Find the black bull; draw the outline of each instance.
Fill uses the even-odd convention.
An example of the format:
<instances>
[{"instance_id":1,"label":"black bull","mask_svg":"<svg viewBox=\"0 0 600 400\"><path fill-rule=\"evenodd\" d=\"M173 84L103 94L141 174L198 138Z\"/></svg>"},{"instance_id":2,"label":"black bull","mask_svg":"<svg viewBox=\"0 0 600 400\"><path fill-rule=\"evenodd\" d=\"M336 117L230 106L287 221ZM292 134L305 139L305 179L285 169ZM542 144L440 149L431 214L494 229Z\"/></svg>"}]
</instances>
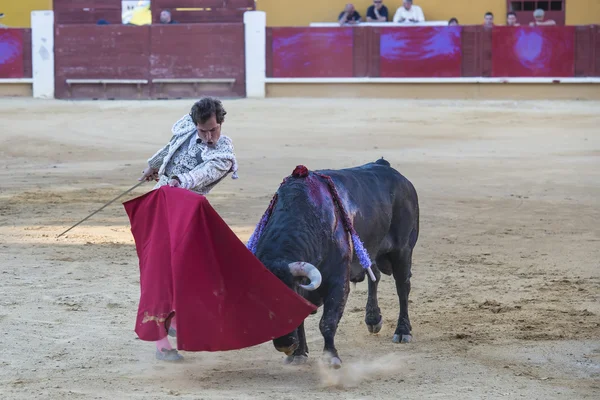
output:
<instances>
[{"instance_id":1,"label":"black bull","mask_svg":"<svg viewBox=\"0 0 600 400\"><path fill-rule=\"evenodd\" d=\"M365 278L366 272L355 256L349 234L344 228L339 209L335 206L325 180L311 172L307 177L290 178L279 187L277 202L256 247L256 255L267 268L286 284L316 306L325 306L319 326L324 339L324 351L333 367L340 367L341 361L333 340L346 304L350 282L362 282ZM331 177L349 216L373 263L372 268L376 278L375 282L368 278L368 296L365 319L369 332L378 333L382 326L382 317L378 306L377 289L381 274L394 275L399 301L399 316L392 342L408 342L412 338L408 310L412 256L419 234L419 210L417 193L411 182L390 166L387 161L381 159L375 162L352 168L339 170L321 170L316 172ZM301 363L307 359L308 350L303 323L294 332L273 341L276 349L286 353L288 363Z\"/></svg>"}]
</instances>

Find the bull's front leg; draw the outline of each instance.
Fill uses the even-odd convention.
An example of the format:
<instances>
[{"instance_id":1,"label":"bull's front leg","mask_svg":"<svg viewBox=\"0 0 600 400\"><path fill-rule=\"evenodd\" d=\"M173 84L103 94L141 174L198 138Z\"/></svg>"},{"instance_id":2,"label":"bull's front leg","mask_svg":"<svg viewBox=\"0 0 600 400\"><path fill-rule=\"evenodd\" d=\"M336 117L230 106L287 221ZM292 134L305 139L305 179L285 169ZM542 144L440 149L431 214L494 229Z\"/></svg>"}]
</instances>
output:
<instances>
[{"instance_id":1,"label":"bull's front leg","mask_svg":"<svg viewBox=\"0 0 600 400\"><path fill-rule=\"evenodd\" d=\"M366 309L365 322L370 333L379 333L383 325L383 321L378 303L377 291L381 276L379 269L374 267L372 269L377 280L374 282L369 278L367 278L368 282L368 295Z\"/></svg>"},{"instance_id":2,"label":"bull's front leg","mask_svg":"<svg viewBox=\"0 0 600 400\"><path fill-rule=\"evenodd\" d=\"M298 337L298 347L292 355L288 356L285 360L286 364L298 365L305 364L308 359L308 349L305 332L304 325L303 321L302 324L298 327L297 331Z\"/></svg>"},{"instance_id":3,"label":"bull's front leg","mask_svg":"<svg viewBox=\"0 0 600 400\"><path fill-rule=\"evenodd\" d=\"M335 347L334 338L345 307L349 291L349 282L346 278L340 281L332 283L325 291L324 311L319 326L324 339L324 355L329 358L330 365L336 369L341 367L341 360Z\"/></svg>"}]
</instances>

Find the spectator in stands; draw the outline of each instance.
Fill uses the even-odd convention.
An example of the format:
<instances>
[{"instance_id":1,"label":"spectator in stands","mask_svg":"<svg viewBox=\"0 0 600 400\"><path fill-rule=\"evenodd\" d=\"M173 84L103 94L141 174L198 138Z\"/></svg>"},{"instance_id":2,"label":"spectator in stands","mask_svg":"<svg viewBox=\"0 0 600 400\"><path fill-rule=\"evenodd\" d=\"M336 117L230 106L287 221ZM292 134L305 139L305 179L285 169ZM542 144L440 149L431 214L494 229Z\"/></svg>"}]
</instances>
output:
<instances>
[{"instance_id":1,"label":"spectator in stands","mask_svg":"<svg viewBox=\"0 0 600 400\"><path fill-rule=\"evenodd\" d=\"M178 22L173 20L172 17L170 10L162 10L160 14L160 23L163 24L177 24Z\"/></svg>"},{"instance_id":2,"label":"spectator in stands","mask_svg":"<svg viewBox=\"0 0 600 400\"><path fill-rule=\"evenodd\" d=\"M7 28L9 27L5 25L1 23L0 23L0 28ZM0 13L0 19L4 18L5 13L4 15L4 13Z\"/></svg>"},{"instance_id":3,"label":"spectator in stands","mask_svg":"<svg viewBox=\"0 0 600 400\"><path fill-rule=\"evenodd\" d=\"M541 26L552 25L556 25L556 22L553 20L544 20L545 13L544 10L540 9L536 9L533 14L534 18L534 21L530 23L530 26Z\"/></svg>"},{"instance_id":4,"label":"spectator in stands","mask_svg":"<svg viewBox=\"0 0 600 400\"><path fill-rule=\"evenodd\" d=\"M388 11L387 7L383 4L383 0L373 0L373 5L367 8L366 17L367 22L388 22Z\"/></svg>"},{"instance_id":5,"label":"spectator in stands","mask_svg":"<svg viewBox=\"0 0 600 400\"><path fill-rule=\"evenodd\" d=\"M484 16L484 27L489 28L493 27L494 25L494 17L492 12L487 12Z\"/></svg>"},{"instance_id":6,"label":"spectator in stands","mask_svg":"<svg viewBox=\"0 0 600 400\"><path fill-rule=\"evenodd\" d=\"M517 19L516 13L511 11L512 12L508 12L507 17L507 26L520 26Z\"/></svg>"},{"instance_id":7,"label":"spectator in stands","mask_svg":"<svg viewBox=\"0 0 600 400\"><path fill-rule=\"evenodd\" d=\"M403 0L403 6L398 8L393 18L393 22L400 23L417 23L425 21L424 15L421 7L413 5L413 0Z\"/></svg>"},{"instance_id":8,"label":"spectator in stands","mask_svg":"<svg viewBox=\"0 0 600 400\"><path fill-rule=\"evenodd\" d=\"M361 22L361 17L359 13L355 9L354 4L348 3L343 11L339 14L338 21L340 25L351 24L357 24Z\"/></svg>"},{"instance_id":9,"label":"spectator in stands","mask_svg":"<svg viewBox=\"0 0 600 400\"><path fill-rule=\"evenodd\" d=\"M453 17L453 18L450 19L448 23L448 26L458 26L459 24L458 20L456 20L458 19Z\"/></svg>"}]
</instances>

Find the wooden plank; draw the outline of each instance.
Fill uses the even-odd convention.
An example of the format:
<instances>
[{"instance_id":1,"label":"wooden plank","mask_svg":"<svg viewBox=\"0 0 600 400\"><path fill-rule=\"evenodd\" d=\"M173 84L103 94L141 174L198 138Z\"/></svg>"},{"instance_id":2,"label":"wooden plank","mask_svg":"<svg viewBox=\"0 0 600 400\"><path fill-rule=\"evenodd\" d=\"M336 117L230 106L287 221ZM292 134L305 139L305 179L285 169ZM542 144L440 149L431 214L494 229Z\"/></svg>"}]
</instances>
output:
<instances>
[{"instance_id":1,"label":"wooden plank","mask_svg":"<svg viewBox=\"0 0 600 400\"><path fill-rule=\"evenodd\" d=\"M122 24L122 18L120 10L103 10L81 11L74 10L76 11L61 11L55 12L55 20L57 24L95 24L101 19L105 20L111 24Z\"/></svg>"},{"instance_id":2,"label":"wooden plank","mask_svg":"<svg viewBox=\"0 0 600 400\"><path fill-rule=\"evenodd\" d=\"M477 26L462 26L461 38L462 44L462 56L461 75L464 77L474 77L481 76L481 47L480 43L481 27Z\"/></svg>"},{"instance_id":3,"label":"wooden plank","mask_svg":"<svg viewBox=\"0 0 600 400\"><path fill-rule=\"evenodd\" d=\"M480 27L480 42L479 42L481 50L480 56L481 74L480 76L485 77L492 77L492 50L493 46L492 35L492 29Z\"/></svg>"},{"instance_id":4,"label":"wooden plank","mask_svg":"<svg viewBox=\"0 0 600 400\"><path fill-rule=\"evenodd\" d=\"M593 76L594 72L593 48L593 39L594 31L592 26L577 26L575 29L575 69L574 76L578 77Z\"/></svg>"},{"instance_id":5,"label":"wooden plank","mask_svg":"<svg viewBox=\"0 0 600 400\"><path fill-rule=\"evenodd\" d=\"M246 9L255 10L256 8L256 4L255 0L225 0L226 4L225 8L234 9Z\"/></svg>"},{"instance_id":6,"label":"wooden plank","mask_svg":"<svg viewBox=\"0 0 600 400\"><path fill-rule=\"evenodd\" d=\"M225 0L152 0L151 5L153 12L155 8L160 10L165 9L169 9L173 10L177 8L225 8Z\"/></svg>"},{"instance_id":7,"label":"wooden plank","mask_svg":"<svg viewBox=\"0 0 600 400\"><path fill-rule=\"evenodd\" d=\"M271 27L266 27L266 77L273 77L273 35Z\"/></svg>"},{"instance_id":8,"label":"wooden plank","mask_svg":"<svg viewBox=\"0 0 600 400\"><path fill-rule=\"evenodd\" d=\"M227 83L231 84L236 82L234 78L222 78L218 79L214 78L210 79L211 78L158 78L156 79L152 79L152 83Z\"/></svg>"},{"instance_id":9,"label":"wooden plank","mask_svg":"<svg viewBox=\"0 0 600 400\"><path fill-rule=\"evenodd\" d=\"M103 19L112 24L121 24L122 20L121 9L122 5L121 0L55 0L53 3L53 8L55 15L55 24L81 24L79 23L95 24L99 20Z\"/></svg>"},{"instance_id":10,"label":"wooden plank","mask_svg":"<svg viewBox=\"0 0 600 400\"><path fill-rule=\"evenodd\" d=\"M368 55L369 48L368 39L369 28L356 27L353 31L353 77L367 77L369 60Z\"/></svg>"},{"instance_id":11,"label":"wooden plank","mask_svg":"<svg viewBox=\"0 0 600 400\"><path fill-rule=\"evenodd\" d=\"M77 10L121 10L121 4L116 2L108 3L99 3L87 2L89 3L75 4L70 4L54 5L54 11Z\"/></svg>"},{"instance_id":12,"label":"wooden plank","mask_svg":"<svg viewBox=\"0 0 600 400\"><path fill-rule=\"evenodd\" d=\"M373 28L369 28L370 32L369 39L369 56L368 75L366 76L373 77L380 77L380 63L381 57L380 53L381 29L379 28Z\"/></svg>"},{"instance_id":13,"label":"wooden plank","mask_svg":"<svg viewBox=\"0 0 600 400\"><path fill-rule=\"evenodd\" d=\"M593 59L594 66L593 70L596 77L600 77L600 26L596 24L593 28L593 33L592 38L593 38L591 47L593 52L592 61Z\"/></svg>"},{"instance_id":14,"label":"wooden plank","mask_svg":"<svg viewBox=\"0 0 600 400\"><path fill-rule=\"evenodd\" d=\"M145 79L66 79L65 81L68 85L79 84L147 84L149 80Z\"/></svg>"},{"instance_id":15,"label":"wooden plank","mask_svg":"<svg viewBox=\"0 0 600 400\"><path fill-rule=\"evenodd\" d=\"M174 20L181 23L213 23L217 22L228 23L243 22L243 15L245 11L239 10L215 9L217 10L201 11L173 11L172 14ZM159 14L157 17L157 21L159 21Z\"/></svg>"},{"instance_id":16,"label":"wooden plank","mask_svg":"<svg viewBox=\"0 0 600 400\"><path fill-rule=\"evenodd\" d=\"M23 31L23 76L26 78L32 78L32 33L30 28L24 28Z\"/></svg>"},{"instance_id":17,"label":"wooden plank","mask_svg":"<svg viewBox=\"0 0 600 400\"><path fill-rule=\"evenodd\" d=\"M116 7L121 8L121 0L53 0L53 9L59 8L80 7L93 7L97 6L104 7Z\"/></svg>"}]
</instances>

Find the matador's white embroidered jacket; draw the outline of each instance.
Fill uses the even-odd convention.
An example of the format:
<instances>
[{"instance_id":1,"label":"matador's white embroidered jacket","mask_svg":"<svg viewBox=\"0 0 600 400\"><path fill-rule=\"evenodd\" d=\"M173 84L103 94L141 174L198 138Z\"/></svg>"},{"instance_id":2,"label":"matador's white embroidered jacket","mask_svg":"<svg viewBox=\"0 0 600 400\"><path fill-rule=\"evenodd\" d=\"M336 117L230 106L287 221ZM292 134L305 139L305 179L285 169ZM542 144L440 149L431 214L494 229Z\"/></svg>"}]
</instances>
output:
<instances>
[{"instance_id":1,"label":"matador's white embroidered jacket","mask_svg":"<svg viewBox=\"0 0 600 400\"><path fill-rule=\"evenodd\" d=\"M173 176L177 176L181 182L181 187L195 192L204 196L230 172L233 172L232 178L237 179L237 165L232 140L223 134L214 147L210 147L203 143L197 143L197 129L189 114L176 121L172 128L173 136L168 143L148 160L148 164L153 168L158 169L159 180L154 188L155 189L167 184Z\"/></svg>"}]
</instances>

